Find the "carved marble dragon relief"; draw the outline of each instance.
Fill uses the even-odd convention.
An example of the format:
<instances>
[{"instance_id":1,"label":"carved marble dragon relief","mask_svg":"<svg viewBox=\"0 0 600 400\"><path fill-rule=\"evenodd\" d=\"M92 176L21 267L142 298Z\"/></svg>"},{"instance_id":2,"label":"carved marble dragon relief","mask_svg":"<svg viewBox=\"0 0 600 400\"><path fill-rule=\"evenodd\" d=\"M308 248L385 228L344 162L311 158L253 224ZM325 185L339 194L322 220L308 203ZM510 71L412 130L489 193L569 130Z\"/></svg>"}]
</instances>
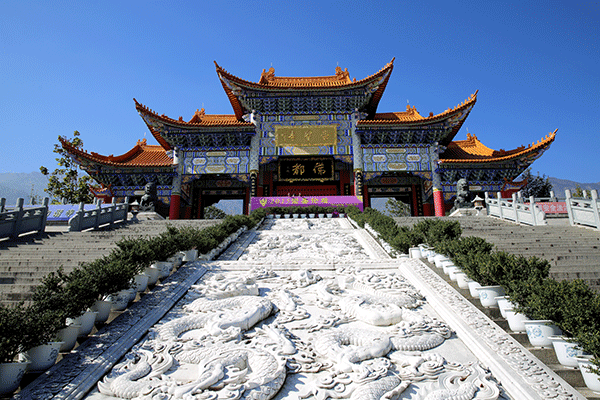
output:
<instances>
[{"instance_id":1,"label":"carved marble dragon relief","mask_svg":"<svg viewBox=\"0 0 600 400\"><path fill-rule=\"evenodd\" d=\"M213 272L191 288L185 297L98 384L98 391L88 395L89 400L121 398L146 400L195 399L495 399L507 397L486 368L479 364L443 321L439 320L420 293L398 273L377 268L377 263L361 245L347 225L340 226L338 220L280 220L267 225L270 229L261 232L237 262L213 262ZM316 265L325 260L336 265L335 271L309 269L312 262ZM237 266L239 271L224 271Z\"/></svg>"}]
</instances>

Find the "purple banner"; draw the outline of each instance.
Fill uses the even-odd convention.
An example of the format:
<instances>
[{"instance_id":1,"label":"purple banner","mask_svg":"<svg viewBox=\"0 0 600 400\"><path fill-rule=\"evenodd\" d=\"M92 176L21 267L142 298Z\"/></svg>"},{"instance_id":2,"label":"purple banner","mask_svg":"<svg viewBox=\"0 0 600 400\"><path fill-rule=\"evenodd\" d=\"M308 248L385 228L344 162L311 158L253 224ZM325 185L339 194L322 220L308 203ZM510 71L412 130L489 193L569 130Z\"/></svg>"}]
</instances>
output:
<instances>
[{"instance_id":1,"label":"purple banner","mask_svg":"<svg viewBox=\"0 0 600 400\"><path fill-rule=\"evenodd\" d=\"M320 206L324 207L351 206L356 206L363 212L363 201L354 196L292 196L290 197L255 197L251 198L251 211L261 208L274 207L299 207Z\"/></svg>"}]
</instances>

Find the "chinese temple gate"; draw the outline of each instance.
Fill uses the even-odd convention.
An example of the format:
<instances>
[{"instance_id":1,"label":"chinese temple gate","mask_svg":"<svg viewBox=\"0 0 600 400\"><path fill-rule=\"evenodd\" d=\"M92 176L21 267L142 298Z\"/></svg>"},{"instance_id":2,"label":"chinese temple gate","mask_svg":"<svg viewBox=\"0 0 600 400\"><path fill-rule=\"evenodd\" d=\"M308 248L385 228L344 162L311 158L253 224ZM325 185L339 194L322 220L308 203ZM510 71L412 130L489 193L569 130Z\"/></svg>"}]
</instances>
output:
<instances>
[{"instance_id":1,"label":"chinese temple gate","mask_svg":"<svg viewBox=\"0 0 600 400\"><path fill-rule=\"evenodd\" d=\"M468 132L466 140L453 140L477 101L477 91L462 103L439 114L420 115L414 106L408 105L405 111L377 113L377 108L393 69L393 60L378 72L361 80L351 79L347 70L336 67L335 75L318 77L278 77L273 68L263 71L258 82L247 81L231 74L215 63L217 75L232 105L233 115L206 114L204 110L197 110L189 122L160 115L134 100L136 108L159 145L148 145L144 139L122 156L104 156L79 150L65 140L61 140L63 148L102 186L94 189L97 195L108 200L113 197L138 196L148 182L156 182L159 198L170 218L203 218L203 208L222 199L242 199L247 213L252 197L302 196L355 196L367 208L375 197L393 197L409 205L412 215L443 215L452 204L457 179L465 178L473 192L510 190L517 184L512 181L547 149L554 140L556 131L534 144L508 151L489 149Z\"/></svg>"}]
</instances>

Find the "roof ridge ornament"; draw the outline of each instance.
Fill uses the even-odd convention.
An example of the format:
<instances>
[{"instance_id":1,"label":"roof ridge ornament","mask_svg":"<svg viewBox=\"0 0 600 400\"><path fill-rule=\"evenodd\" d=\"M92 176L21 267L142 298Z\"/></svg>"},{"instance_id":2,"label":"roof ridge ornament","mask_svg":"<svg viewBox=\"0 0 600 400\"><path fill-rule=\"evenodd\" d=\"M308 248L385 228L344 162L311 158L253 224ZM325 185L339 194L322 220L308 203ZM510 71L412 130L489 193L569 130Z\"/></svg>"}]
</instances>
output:
<instances>
[{"instance_id":1,"label":"roof ridge ornament","mask_svg":"<svg viewBox=\"0 0 600 400\"><path fill-rule=\"evenodd\" d=\"M271 66L267 72L264 68L261 74L261 79L260 77L259 83L263 84L267 84L272 82L274 80L275 76L275 70L273 66Z\"/></svg>"},{"instance_id":2,"label":"roof ridge ornament","mask_svg":"<svg viewBox=\"0 0 600 400\"><path fill-rule=\"evenodd\" d=\"M349 80L349 73L347 68L346 67L343 71L339 64L335 69L335 74L338 80L342 81L345 80Z\"/></svg>"}]
</instances>

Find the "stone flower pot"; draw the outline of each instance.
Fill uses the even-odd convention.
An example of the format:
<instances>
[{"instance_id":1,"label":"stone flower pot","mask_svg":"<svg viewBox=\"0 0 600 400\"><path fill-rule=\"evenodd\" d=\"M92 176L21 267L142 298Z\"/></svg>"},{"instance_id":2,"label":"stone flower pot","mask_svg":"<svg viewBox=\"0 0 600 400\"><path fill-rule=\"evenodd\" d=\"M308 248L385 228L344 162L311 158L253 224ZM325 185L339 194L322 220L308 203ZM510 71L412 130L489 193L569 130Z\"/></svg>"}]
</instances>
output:
<instances>
[{"instance_id":1,"label":"stone flower pot","mask_svg":"<svg viewBox=\"0 0 600 400\"><path fill-rule=\"evenodd\" d=\"M79 333L81 325L79 324L72 324L58 331L57 335L60 341L63 342L59 349L60 352L68 352L72 350L75 346Z\"/></svg>"},{"instance_id":2,"label":"stone flower pot","mask_svg":"<svg viewBox=\"0 0 600 400\"><path fill-rule=\"evenodd\" d=\"M580 370L586 385L589 389L598 394L600 394L600 376L594 373L591 369L595 366L591 363L592 356L581 356L576 358L578 362Z\"/></svg>"},{"instance_id":3,"label":"stone flower pot","mask_svg":"<svg viewBox=\"0 0 600 400\"><path fill-rule=\"evenodd\" d=\"M91 310L96 312L96 317L95 322L100 324L104 323L108 320L112 306L112 302L107 300L98 300L92 305Z\"/></svg>"},{"instance_id":4,"label":"stone flower pot","mask_svg":"<svg viewBox=\"0 0 600 400\"><path fill-rule=\"evenodd\" d=\"M49 342L49 343L32 348L20 355L21 361L28 362L27 372L39 373L47 370L55 364L61 347L65 343L61 342Z\"/></svg>"},{"instance_id":5,"label":"stone flower pot","mask_svg":"<svg viewBox=\"0 0 600 400\"><path fill-rule=\"evenodd\" d=\"M411 247L413 248L409 248L409 254L410 258L422 258L422 252L420 248L418 247Z\"/></svg>"},{"instance_id":6,"label":"stone flower pot","mask_svg":"<svg viewBox=\"0 0 600 400\"><path fill-rule=\"evenodd\" d=\"M454 267L456 267L454 263L450 260L442 260L440 264L444 274L449 275L449 268Z\"/></svg>"},{"instance_id":7,"label":"stone flower pot","mask_svg":"<svg viewBox=\"0 0 600 400\"><path fill-rule=\"evenodd\" d=\"M500 296L496 298L496 300L497 304L502 317L507 320L506 314L506 310L514 308L515 305L505 296Z\"/></svg>"},{"instance_id":8,"label":"stone flower pot","mask_svg":"<svg viewBox=\"0 0 600 400\"><path fill-rule=\"evenodd\" d=\"M530 320L526 315L516 312L514 309L510 308L505 311L506 315L506 319L507 319L510 330L514 332L524 332L526 331L524 322Z\"/></svg>"},{"instance_id":9,"label":"stone flower pot","mask_svg":"<svg viewBox=\"0 0 600 400\"><path fill-rule=\"evenodd\" d=\"M450 280L456 282L458 278L457 277L456 275L463 272L462 271L461 268L457 266L451 266L447 268L448 274L448 278L449 276Z\"/></svg>"},{"instance_id":10,"label":"stone flower pot","mask_svg":"<svg viewBox=\"0 0 600 400\"><path fill-rule=\"evenodd\" d=\"M477 299L479 298L479 292L476 290L482 286L477 282L472 280L468 282L468 287L470 294L471 297Z\"/></svg>"},{"instance_id":11,"label":"stone flower pot","mask_svg":"<svg viewBox=\"0 0 600 400\"><path fill-rule=\"evenodd\" d=\"M496 285L492 286L483 286L476 289L479 294L479 298L482 306L488 308L498 308L496 297L505 296L505 291L501 286Z\"/></svg>"},{"instance_id":12,"label":"stone flower pot","mask_svg":"<svg viewBox=\"0 0 600 400\"><path fill-rule=\"evenodd\" d=\"M467 275L467 274L461 271L462 272L459 272L455 273L456 281L460 289L468 289L468 282L473 280L469 279Z\"/></svg>"},{"instance_id":13,"label":"stone flower pot","mask_svg":"<svg viewBox=\"0 0 600 400\"><path fill-rule=\"evenodd\" d=\"M579 364L576 358L584 355L583 350L577 348L577 343L570 341L569 339L562 336L550 336L549 338L551 342L558 360L561 365L572 368L579 368Z\"/></svg>"},{"instance_id":14,"label":"stone flower pot","mask_svg":"<svg viewBox=\"0 0 600 400\"><path fill-rule=\"evenodd\" d=\"M173 262L167 261L163 261L159 262L156 262L151 265L151 267L158 269L159 273L159 279L163 279L169 276L174 266Z\"/></svg>"},{"instance_id":15,"label":"stone flower pot","mask_svg":"<svg viewBox=\"0 0 600 400\"><path fill-rule=\"evenodd\" d=\"M445 256L440 254L436 254L433 259L433 263L434 262L436 267L438 268L442 268L443 266L442 262L445 261L451 261Z\"/></svg>"},{"instance_id":16,"label":"stone flower pot","mask_svg":"<svg viewBox=\"0 0 600 400\"><path fill-rule=\"evenodd\" d=\"M134 286L136 291L139 292L144 292L146 289L148 285L149 279L149 275L143 274L139 274L135 276L134 277Z\"/></svg>"},{"instance_id":17,"label":"stone flower pot","mask_svg":"<svg viewBox=\"0 0 600 400\"><path fill-rule=\"evenodd\" d=\"M198 256L198 252L197 249L193 249L191 250L185 251L183 252L184 254L182 261L187 262L191 262L196 260Z\"/></svg>"},{"instance_id":18,"label":"stone flower pot","mask_svg":"<svg viewBox=\"0 0 600 400\"><path fill-rule=\"evenodd\" d=\"M154 267L154 263L152 266L145 268L143 274L148 276L147 282L147 286L152 286L156 284L160 276L160 271L158 268ZM145 288L142 290L137 290L142 292L146 289Z\"/></svg>"},{"instance_id":19,"label":"stone flower pot","mask_svg":"<svg viewBox=\"0 0 600 400\"><path fill-rule=\"evenodd\" d=\"M524 322L527 335L531 345L535 347L544 348L551 348L552 346L551 336L557 336L562 334L562 331L550 320L532 320Z\"/></svg>"},{"instance_id":20,"label":"stone flower pot","mask_svg":"<svg viewBox=\"0 0 600 400\"><path fill-rule=\"evenodd\" d=\"M0 363L0 395L4 396L13 392L19 387L21 380L24 375L28 365L31 363L27 362L12 362L10 363Z\"/></svg>"},{"instance_id":21,"label":"stone flower pot","mask_svg":"<svg viewBox=\"0 0 600 400\"><path fill-rule=\"evenodd\" d=\"M112 303L111 309L114 311L122 311L126 309L129 303L130 295L130 291L129 289L123 290L115 294L111 294L106 299ZM135 290L132 291L135 293Z\"/></svg>"},{"instance_id":22,"label":"stone flower pot","mask_svg":"<svg viewBox=\"0 0 600 400\"><path fill-rule=\"evenodd\" d=\"M72 321L76 324L80 324L81 326L79 332L78 337L84 337L88 335L92 330L94 326L96 318L97 312L93 311L87 311L77 318Z\"/></svg>"}]
</instances>

